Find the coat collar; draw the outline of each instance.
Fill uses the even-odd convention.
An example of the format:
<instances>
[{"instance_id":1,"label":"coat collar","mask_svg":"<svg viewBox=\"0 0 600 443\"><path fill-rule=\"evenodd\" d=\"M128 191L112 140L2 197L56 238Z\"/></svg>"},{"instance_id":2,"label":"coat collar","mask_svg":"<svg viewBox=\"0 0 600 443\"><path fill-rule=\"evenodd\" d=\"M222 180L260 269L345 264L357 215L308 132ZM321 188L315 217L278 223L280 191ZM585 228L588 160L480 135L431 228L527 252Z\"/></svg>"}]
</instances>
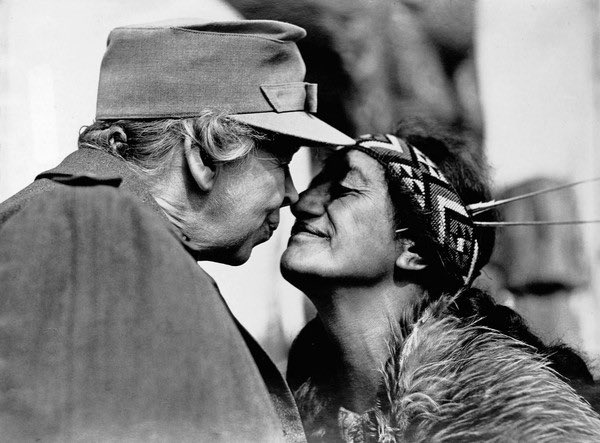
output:
<instances>
[{"instance_id":1,"label":"coat collar","mask_svg":"<svg viewBox=\"0 0 600 443\"><path fill-rule=\"evenodd\" d=\"M37 176L35 180L60 176L64 180L65 176L75 180L95 181L101 184L117 185L121 190L134 196L139 200L150 207L161 218L184 247L196 260L200 259L200 251L169 221L164 212L150 193L147 186L140 178L135 171L130 168L126 162L102 150L89 148L81 148L66 157L58 166L42 173Z\"/></svg>"},{"instance_id":2,"label":"coat collar","mask_svg":"<svg viewBox=\"0 0 600 443\"><path fill-rule=\"evenodd\" d=\"M66 157L57 167L39 174L35 179L48 178L55 175L68 175L76 177L84 176L101 181L108 181L117 179L121 179L120 189L134 195L140 200L149 206L165 220L167 219L164 213L156 201L151 195L146 186L134 171L128 166L126 162L99 149L81 148Z\"/></svg>"}]
</instances>

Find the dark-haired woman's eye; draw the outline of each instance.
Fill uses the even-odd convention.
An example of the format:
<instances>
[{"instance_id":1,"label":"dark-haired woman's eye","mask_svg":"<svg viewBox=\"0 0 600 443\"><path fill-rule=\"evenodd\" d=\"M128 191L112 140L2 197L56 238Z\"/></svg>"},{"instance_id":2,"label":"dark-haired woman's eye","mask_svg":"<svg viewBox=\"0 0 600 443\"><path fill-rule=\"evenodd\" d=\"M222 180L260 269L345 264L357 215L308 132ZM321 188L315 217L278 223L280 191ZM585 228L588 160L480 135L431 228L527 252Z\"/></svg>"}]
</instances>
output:
<instances>
[{"instance_id":1,"label":"dark-haired woman's eye","mask_svg":"<svg viewBox=\"0 0 600 443\"><path fill-rule=\"evenodd\" d=\"M331 190L332 195L334 198L338 198L352 193L354 190L350 188L346 187L339 183L334 183Z\"/></svg>"}]
</instances>

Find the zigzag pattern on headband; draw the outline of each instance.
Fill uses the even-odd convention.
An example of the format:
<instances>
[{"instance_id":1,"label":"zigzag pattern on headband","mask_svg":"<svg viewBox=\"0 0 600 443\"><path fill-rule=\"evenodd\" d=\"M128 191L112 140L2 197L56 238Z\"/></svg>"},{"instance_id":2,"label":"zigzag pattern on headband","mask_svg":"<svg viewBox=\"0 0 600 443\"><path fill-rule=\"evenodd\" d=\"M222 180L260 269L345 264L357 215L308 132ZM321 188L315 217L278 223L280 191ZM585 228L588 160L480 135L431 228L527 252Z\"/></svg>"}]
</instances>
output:
<instances>
[{"instance_id":1,"label":"zigzag pattern on headband","mask_svg":"<svg viewBox=\"0 0 600 443\"><path fill-rule=\"evenodd\" d=\"M402 187L429 217L428 220L436 237L439 255L445 265L451 265L457 269L465 284L470 284L473 278L479 252L479 247L475 234L475 227L468 211L458 194L433 161L415 147L392 135L366 135L359 137L354 148L362 151L379 161L385 169L389 171L393 180L398 182Z\"/></svg>"}]
</instances>

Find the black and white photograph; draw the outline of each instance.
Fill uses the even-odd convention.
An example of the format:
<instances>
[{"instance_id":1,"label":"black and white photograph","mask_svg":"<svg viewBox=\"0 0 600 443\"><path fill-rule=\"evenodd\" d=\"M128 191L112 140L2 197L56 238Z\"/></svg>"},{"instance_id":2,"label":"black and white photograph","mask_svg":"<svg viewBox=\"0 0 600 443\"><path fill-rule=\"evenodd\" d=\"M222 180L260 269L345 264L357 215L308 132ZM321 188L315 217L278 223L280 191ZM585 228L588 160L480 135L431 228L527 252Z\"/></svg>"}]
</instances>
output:
<instances>
[{"instance_id":1,"label":"black and white photograph","mask_svg":"<svg viewBox=\"0 0 600 443\"><path fill-rule=\"evenodd\" d=\"M600 0L0 0L0 442L276 442L301 443L600 442Z\"/></svg>"}]
</instances>

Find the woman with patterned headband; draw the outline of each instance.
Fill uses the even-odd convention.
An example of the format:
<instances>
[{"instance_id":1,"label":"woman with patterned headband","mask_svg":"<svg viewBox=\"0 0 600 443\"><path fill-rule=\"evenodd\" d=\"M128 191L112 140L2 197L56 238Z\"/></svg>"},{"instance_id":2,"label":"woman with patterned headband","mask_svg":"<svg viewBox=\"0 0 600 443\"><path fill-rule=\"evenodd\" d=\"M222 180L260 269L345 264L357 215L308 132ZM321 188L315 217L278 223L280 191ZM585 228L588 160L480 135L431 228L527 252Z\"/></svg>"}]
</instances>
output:
<instances>
[{"instance_id":1,"label":"woman with patterned headband","mask_svg":"<svg viewBox=\"0 0 600 443\"><path fill-rule=\"evenodd\" d=\"M490 296L470 286L493 250L494 232L477 226L467 205L490 199L483 166L456 138L432 136L431 127L417 127L412 122L400 126L397 134L359 137L355 146L335 152L292 209L297 219L281 263L283 277L305 292L319 313L301 332L291 348L287 379L294 390L309 441L598 441L600 437L600 418L555 371L582 384L592 379L582 360L567 348L547 348L525 328L515 312L494 304Z\"/></svg>"}]
</instances>

